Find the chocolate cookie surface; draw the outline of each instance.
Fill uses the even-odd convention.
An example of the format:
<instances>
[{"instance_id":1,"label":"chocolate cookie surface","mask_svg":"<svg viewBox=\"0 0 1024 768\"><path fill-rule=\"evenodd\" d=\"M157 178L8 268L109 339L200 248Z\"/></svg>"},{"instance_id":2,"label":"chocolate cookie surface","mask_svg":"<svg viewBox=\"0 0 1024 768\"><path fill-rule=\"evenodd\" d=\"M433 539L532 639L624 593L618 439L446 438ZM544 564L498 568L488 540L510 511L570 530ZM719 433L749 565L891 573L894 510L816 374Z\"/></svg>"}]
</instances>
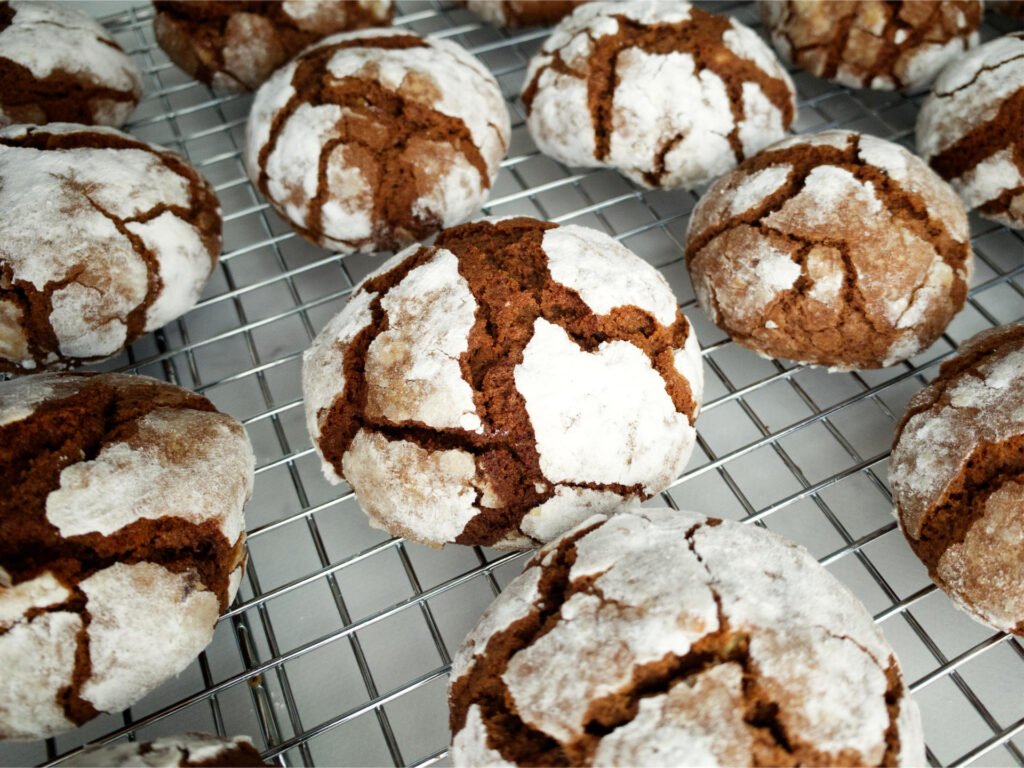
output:
<instances>
[{"instance_id":1,"label":"chocolate cookie surface","mask_svg":"<svg viewBox=\"0 0 1024 768\"><path fill-rule=\"evenodd\" d=\"M100 24L67 4L14 0L0 3L0 127L16 123L37 124L60 122L121 126L134 109L142 95L142 81L138 68Z\"/></svg>"},{"instance_id":2,"label":"chocolate cookie surface","mask_svg":"<svg viewBox=\"0 0 1024 768\"><path fill-rule=\"evenodd\" d=\"M114 129L54 123L44 127L14 126L0 131L0 372L26 373L109 357L148 331L158 329L190 309L197 300L220 254L221 219L218 201L210 185L179 156Z\"/></svg>"},{"instance_id":3,"label":"chocolate cookie surface","mask_svg":"<svg viewBox=\"0 0 1024 768\"><path fill-rule=\"evenodd\" d=\"M395 256L355 290L347 306L321 331L304 357L303 384L308 428L332 483L347 479L374 525L434 546L449 542L519 548L550 540L590 514L645 499L664 489L681 472L693 448L703 376L697 339L662 275L607 235L589 229L516 218L472 223L441 232L433 247L416 246Z\"/></svg>"},{"instance_id":4,"label":"chocolate cookie surface","mask_svg":"<svg viewBox=\"0 0 1024 768\"><path fill-rule=\"evenodd\" d=\"M816 3L797 0L759 0L762 17L776 49L784 59L819 77L850 87L914 92L924 89L945 65L961 53L978 43L983 4L977 0L938 0L934 2L866 0L822 0Z\"/></svg>"},{"instance_id":5,"label":"chocolate cookie surface","mask_svg":"<svg viewBox=\"0 0 1024 768\"><path fill-rule=\"evenodd\" d=\"M651 508L595 517L543 548L487 609L454 658L449 691L452 762L457 766L490 765L920 765L925 760L920 715L904 684L894 652L859 601L803 549L763 529L671 510Z\"/></svg>"},{"instance_id":6,"label":"chocolate cookie surface","mask_svg":"<svg viewBox=\"0 0 1024 768\"><path fill-rule=\"evenodd\" d=\"M108 766L114 768L129 766L172 768L189 766L195 768L221 766L266 766L249 737L241 736L228 739L200 733L189 733L179 736L159 738L153 741L121 743L89 748L62 762L62 765L83 768Z\"/></svg>"},{"instance_id":7,"label":"chocolate cookie surface","mask_svg":"<svg viewBox=\"0 0 1024 768\"><path fill-rule=\"evenodd\" d=\"M248 123L245 158L249 177L276 210L306 239L339 252L395 250L469 218L484 202L508 145L511 124L498 83L483 65L457 44L397 30L377 29L332 36L311 47L272 76L257 92Z\"/></svg>"},{"instance_id":8,"label":"chocolate cookie surface","mask_svg":"<svg viewBox=\"0 0 1024 768\"><path fill-rule=\"evenodd\" d=\"M750 29L729 17L713 15L687 4L636 0L629 2L595 2L582 5L560 23L529 64L522 94L531 136L542 152L568 165L612 167L645 187L695 187L734 167L737 162L785 136L795 114L795 93L791 80L769 47Z\"/></svg>"},{"instance_id":9,"label":"chocolate cookie surface","mask_svg":"<svg viewBox=\"0 0 1024 768\"><path fill-rule=\"evenodd\" d=\"M278 68L310 44L328 35L344 31L389 24L394 12L392 0L259 0L184 2L173 0L155 0L154 30L157 41L173 62L199 81L232 91L255 90Z\"/></svg>"},{"instance_id":10,"label":"chocolate cookie surface","mask_svg":"<svg viewBox=\"0 0 1024 768\"><path fill-rule=\"evenodd\" d=\"M588 0L466 0L465 4L468 9L489 23L510 28L554 24L573 11L574 8Z\"/></svg>"},{"instance_id":11,"label":"chocolate cookie surface","mask_svg":"<svg viewBox=\"0 0 1024 768\"><path fill-rule=\"evenodd\" d=\"M967 53L943 70L917 118L917 150L936 172L951 183L969 208L978 210L981 215L1011 227L1024 228L1024 63L1024 32L1017 32L991 41Z\"/></svg>"},{"instance_id":12,"label":"chocolate cookie surface","mask_svg":"<svg viewBox=\"0 0 1024 768\"><path fill-rule=\"evenodd\" d=\"M791 138L771 146L714 183L696 205L688 229L686 259L701 308L738 343L764 356L784 358L840 370L885 367L913 356L933 343L964 304L973 262L966 214L954 191L918 158L896 144L867 135L835 130Z\"/></svg>"},{"instance_id":13,"label":"chocolate cookie surface","mask_svg":"<svg viewBox=\"0 0 1024 768\"><path fill-rule=\"evenodd\" d=\"M1019 323L987 330L966 341L955 356L944 362L936 379L911 400L898 427L891 456L889 477L901 530L937 585L974 618L998 629L1024 635L1024 487L1024 324Z\"/></svg>"},{"instance_id":14,"label":"chocolate cookie surface","mask_svg":"<svg viewBox=\"0 0 1024 768\"><path fill-rule=\"evenodd\" d=\"M100 714L120 711L184 668L212 639L215 623L238 589L245 559L243 505L252 491L254 457L244 430L236 420L217 412L207 399L170 384L143 377L114 374L46 374L0 383L0 586L0 662L6 674L0 690L0 738L34 739L68 730Z\"/></svg>"}]
</instances>

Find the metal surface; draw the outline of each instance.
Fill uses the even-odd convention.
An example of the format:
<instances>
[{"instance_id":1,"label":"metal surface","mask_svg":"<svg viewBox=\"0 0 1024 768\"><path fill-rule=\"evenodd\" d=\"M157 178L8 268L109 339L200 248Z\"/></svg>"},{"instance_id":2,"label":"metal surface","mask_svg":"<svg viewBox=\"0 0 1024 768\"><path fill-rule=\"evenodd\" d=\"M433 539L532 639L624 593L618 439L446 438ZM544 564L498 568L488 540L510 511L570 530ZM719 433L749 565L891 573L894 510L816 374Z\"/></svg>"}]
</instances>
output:
<instances>
[{"instance_id":1,"label":"metal surface","mask_svg":"<svg viewBox=\"0 0 1024 768\"><path fill-rule=\"evenodd\" d=\"M225 217L224 255L197 308L175 323L145 338L102 368L134 371L167 379L203 393L246 424L258 457L256 492L247 512L250 560L239 598L218 625L215 640L195 664L121 715L103 717L67 735L44 742L0 745L0 764L32 764L56 760L86 742L116 738L146 739L188 730L251 734L267 758L283 765L424 765L445 760L448 736L445 691L450 657L486 605L521 568L525 556L454 546L436 552L371 530L347 487L332 488L323 480L301 416L300 353L381 256L335 256L301 241L267 206L247 181L239 154L250 96L216 94L173 67L153 41L150 7L141 5L103 20L144 71L146 95L127 130L181 152L215 184ZM1024 317L1024 238L1019 234L972 216L977 269L968 304L935 347L904 364L881 371L835 374L765 360L733 345L699 312L682 260L682 244L695 193L641 191L612 171L572 171L537 153L526 131L518 95L526 63L546 35L545 30L503 31L483 24L451 3L400 2L397 25L458 40L491 67L509 98L514 140L485 212L528 215L591 226L610 233L665 273L702 339L708 381L698 448L684 475L657 502L760 524L802 543L863 599L896 649L925 720L929 759L933 764L1024 765L1024 648L1018 640L986 629L952 607L908 549L891 516L885 466L895 422L908 400L963 339L982 329ZM800 93L799 132L844 126L910 144L919 97L851 91L794 72ZM754 7L727 3L714 8L758 27ZM999 35L999 19L988 17L984 37Z\"/></svg>"}]
</instances>

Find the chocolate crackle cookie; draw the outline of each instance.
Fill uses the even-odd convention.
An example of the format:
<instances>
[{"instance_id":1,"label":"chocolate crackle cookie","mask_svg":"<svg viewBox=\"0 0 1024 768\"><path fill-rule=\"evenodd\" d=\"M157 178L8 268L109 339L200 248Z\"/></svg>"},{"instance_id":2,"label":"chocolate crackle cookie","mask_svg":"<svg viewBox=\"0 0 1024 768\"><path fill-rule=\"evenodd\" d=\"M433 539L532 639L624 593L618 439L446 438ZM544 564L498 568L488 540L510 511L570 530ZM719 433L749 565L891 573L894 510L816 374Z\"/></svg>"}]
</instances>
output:
<instances>
[{"instance_id":1,"label":"chocolate crackle cookie","mask_svg":"<svg viewBox=\"0 0 1024 768\"><path fill-rule=\"evenodd\" d=\"M308 49L268 80L256 95L247 128L246 163L250 177L270 203L305 239L338 252L395 250L466 219L481 206L497 174L510 137L509 116L498 84L483 65L457 44L397 30L376 29L333 36Z\"/></svg>"},{"instance_id":2,"label":"chocolate crackle cookie","mask_svg":"<svg viewBox=\"0 0 1024 768\"><path fill-rule=\"evenodd\" d=\"M918 158L896 144L867 135L835 130L788 139L768 148L713 184L694 209L689 225L686 259L700 306L735 341L766 357L778 357L839 370L885 367L906 359L932 345L964 303L973 263L966 213L953 190Z\"/></svg>"},{"instance_id":3,"label":"chocolate crackle cookie","mask_svg":"<svg viewBox=\"0 0 1024 768\"><path fill-rule=\"evenodd\" d=\"M5 676L0 692L0 739L34 739L68 730L98 715L120 711L187 666L212 639L215 623L238 589L245 560L243 506L253 487L254 458L244 428L202 397L176 386L137 375L52 373L0 383L0 555L0 664Z\"/></svg>"},{"instance_id":4,"label":"chocolate crackle cookie","mask_svg":"<svg viewBox=\"0 0 1024 768\"><path fill-rule=\"evenodd\" d=\"M895 654L861 603L802 548L763 529L667 509L641 509L610 517L595 516L542 549L487 609L454 658L449 691L452 762L457 766L561 765L840 766L923 765L925 757L919 710L905 687Z\"/></svg>"},{"instance_id":5,"label":"chocolate crackle cookie","mask_svg":"<svg viewBox=\"0 0 1024 768\"><path fill-rule=\"evenodd\" d=\"M43 124L51 121L122 126L142 97L142 81L138 68L97 21L65 4L13 0L0 3L0 127L16 123Z\"/></svg>"},{"instance_id":6,"label":"chocolate crackle cookie","mask_svg":"<svg viewBox=\"0 0 1024 768\"><path fill-rule=\"evenodd\" d=\"M433 247L415 246L395 256L356 288L347 306L321 332L304 358L303 380L307 425L330 481L348 480L373 525L435 547L450 542L520 549L552 539L592 513L647 499L666 488L683 468L693 448L703 377L698 341L663 276L609 236L587 228L516 218L472 223L441 232Z\"/></svg>"},{"instance_id":7,"label":"chocolate crackle cookie","mask_svg":"<svg viewBox=\"0 0 1024 768\"><path fill-rule=\"evenodd\" d=\"M651 0L591 3L581 6L559 24L529 64L522 95L530 134L541 151L567 165L612 167L645 187L695 187L733 168L737 162L786 135L795 114L795 93L792 82L773 52L754 32L733 19L708 13L683 2L668 3Z\"/></svg>"},{"instance_id":8,"label":"chocolate crackle cookie","mask_svg":"<svg viewBox=\"0 0 1024 768\"><path fill-rule=\"evenodd\" d=\"M46 127L13 126L0 131L0 372L25 373L48 367L57 368L111 356L146 332L159 328L188 311L197 300L220 254L221 218L217 199L210 185L178 155L113 129L52 123Z\"/></svg>"},{"instance_id":9,"label":"chocolate crackle cookie","mask_svg":"<svg viewBox=\"0 0 1024 768\"><path fill-rule=\"evenodd\" d=\"M948 66L940 75L931 94L922 106L917 123L917 148L922 157L944 178L949 180L969 208L977 208L981 215L1011 227L1024 228L1024 71L1024 32L1018 32L994 40L973 50Z\"/></svg>"},{"instance_id":10,"label":"chocolate crackle cookie","mask_svg":"<svg viewBox=\"0 0 1024 768\"><path fill-rule=\"evenodd\" d=\"M465 0L465 7L489 23L510 28L554 24L570 13L574 8L588 0Z\"/></svg>"},{"instance_id":11,"label":"chocolate crackle cookie","mask_svg":"<svg viewBox=\"0 0 1024 768\"><path fill-rule=\"evenodd\" d=\"M927 567L932 580L974 618L998 629L1024 636L1024 560L1020 543L1024 540L1024 323L986 330L964 343L956 355L944 363L937 378L911 400L896 432L889 473L899 523L912 549Z\"/></svg>"},{"instance_id":12,"label":"chocolate crackle cookie","mask_svg":"<svg viewBox=\"0 0 1024 768\"><path fill-rule=\"evenodd\" d=\"M155 0L154 32L158 43L176 65L199 81L232 91L255 90L278 68L310 44L328 35L344 31L389 24L394 12L392 0L248 0L188 2L173 0Z\"/></svg>"},{"instance_id":13,"label":"chocolate crackle cookie","mask_svg":"<svg viewBox=\"0 0 1024 768\"><path fill-rule=\"evenodd\" d=\"M759 0L762 18L776 49L784 59L815 75L849 87L915 92L926 88L942 68L959 54L977 44L982 14L981 0L890 1L878 0Z\"/></svg>"},{"instance_id":14,"label":"chocolate crackle cookie","mask_svg":"<svg viewBox=\"0 0 1024 768\"><path fill-rule=\"evenodd\" d=\"M183 766L197 767L210 766L266 766L249 737L222 738L202 733L190 733L180 736L166 737L147 742L128 742L89 748L62 762L62 766L90 767L157 766L168 768Z\"/></svg>"}]
</instances>

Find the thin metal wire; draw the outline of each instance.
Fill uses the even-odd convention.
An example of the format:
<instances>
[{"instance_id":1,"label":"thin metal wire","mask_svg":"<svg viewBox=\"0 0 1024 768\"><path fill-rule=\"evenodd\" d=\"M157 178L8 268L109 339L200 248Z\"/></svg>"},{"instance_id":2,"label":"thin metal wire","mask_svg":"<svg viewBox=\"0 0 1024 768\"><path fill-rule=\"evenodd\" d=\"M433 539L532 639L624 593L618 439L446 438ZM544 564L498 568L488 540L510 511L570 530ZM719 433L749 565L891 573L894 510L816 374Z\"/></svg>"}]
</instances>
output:
<instances>
[{"instance_id":1,"label":"thin metal wire","mask_svg":"<svg viewBox=\"0 0 1024 768\"><path fill-rule=\"evenodd\" d=\"M235 642L233 667L220 667L209 650L196 661L201 688L146 709L127 710L121 723L88 738L105 741L172 729L179 717L207 718L209 729L228 734L238 716L235 691L249 690L251 733L277 764L340 764L373 741L376 761L425 766L445 759L447 735L443 725L421 732L402 706L428 694L434 708L443 708L443 684L466 620L459 612L481 609L521 564L523 555L477 549L430 554L405 542L334 527L352 515L366 529L347 486L325 491L317 476L317 460L302 429L301 399L295 385L301 354L330 309L341 305L366 269L366 257L341 257L305 248L253 189L242 167L240 141L249 96L220 94L181 76L151 41L152 8L139 5L103 20L140 64L149 86L140 119L127 128L145 138L155 133L212 178L225 206L225 245L215 285L191 313L155 336L155 343L136 343L114 367L162 375L236 407L258 450L257 494L278 485L292 494L269 513L256 497L261 516L248 529L251 568L240 596L220 620ZM719 483L745 522L772 527L805 502L834 535L818 550L826 567L863 574L861 587L877 596L873 618L887 631L903 631L916 642L901 661L917 671L908 689L920 698L947 681L980 725L970 742L943 742L943 718L951 705L924 711L930 763L961 765L982 759L1023 764L1024 711L1002 709L1001 690L980 683L973 670L1008 651L1007 676L1024 677L1024 650L1016 639L996 632L962 638L937 632L934 611L951 610L932 584L904 578L876 549L900 537L891 518L866 529L830 496L862 480L880 505L890 504L885 476L886 450L862 449L846 418L866 406L890 427L901 413L900 392L923 383L969 331L1024 317L1024 242L1019 234L978 221L973 243L986 277L971 288L963 327L951 328L931 351L884 374L835 374L836 392L822 400L818 374L774 361L765 368L741 365L732 343L711 333L702 351L715 393L703 407L704 417L727 415L751 434L748 440L722 445L712 430L698 429L698 457L661 497L671 507L694 506L696 483ZM513 92L509 92L514 131L523 147L503 161L499 188L485 212L533 211L535 215L602 228L646 257L643 238L659 238L676 255L658 268L680 275L685 222L698 195L649 193L599 171L561 168L539 154L526 139ZM510 32L485 27L462 8L444 2L400 2L398 24L458 40L483 59L501 55L494 75L511 83L546 34L545 29ZM913 127L898 115L908 98L857 94L816 82L800 103L800 118L816 130L869 120L886 139L907 140ZM334 671L326 667L312 685L294 666L323 652L345 648L351 656L358 695L310 709ZM397 676L369 633L404 617L414 617L423 633L394 641L420 664ZM328 598L309 610L331 615L333 624L297 636L279 606L297 602L322 585ZM768 496L745 480L744 467L755 455L777 463L789 484ZM837 464L819 476L802 463L793 436L835 446ZM756 401L785 393L805 413L776 428ZM76 750L80 741L47 739L36 760L50 762ZM299 531L310 552L302 557L282 542ZM336 289L303 294L321 275L341 283ZM717 11L750 15L744 4L718 5ZM700 314L692 298L682 305L691 318ZM207 329L202 320L209 312L223 319ZM386 582L392 592L377 598L377 581ZM543 181L530 184L540 168Z\"/></svg>"}]
</instances>

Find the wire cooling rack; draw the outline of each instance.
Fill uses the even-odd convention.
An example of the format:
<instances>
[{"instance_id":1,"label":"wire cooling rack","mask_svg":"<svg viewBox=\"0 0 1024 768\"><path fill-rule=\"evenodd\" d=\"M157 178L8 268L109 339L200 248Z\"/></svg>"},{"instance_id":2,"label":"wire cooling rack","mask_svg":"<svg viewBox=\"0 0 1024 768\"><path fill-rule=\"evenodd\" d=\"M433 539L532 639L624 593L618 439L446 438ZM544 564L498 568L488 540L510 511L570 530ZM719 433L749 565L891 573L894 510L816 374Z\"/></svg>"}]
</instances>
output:
<instances>
[{"instance_id":1,"label":"wire cooling rack","mask_svg":"<svg viewBox=\"0 0 1024 768\"><path fill-rule=\"evenodd\" d=\"M215 184L224 212L224 253L199 305L179 321L143 339L101 368L136 371L194 388L245 423L257 454L256 492L247 510L249 567L237 601L219 622L213 643L190 668L120 715L105 716L54 740L0 746L0 764L52 763L88 742L153 738L189 730L251 735L267 760L280 765L444 765L449 738L445 694L450 657L485 607L521 568L527 555L453 546L437 552L370 529L349 490L325 484L304 427L300 385L301 353L365 274L381 262L381 256L335 256L304 242L260 199L245 176L240 155L250 96L216 94L175 68L153 41L151 7L139 5L102 19L144 72L146 95L127 130L181 152ZM862 599L896 649L924 717L929 762L938 765L1024 765L1024 649L1019 640L973 623L933 587L894 524L885 467L894 425L905 405L961 340L983 329L1024 317L1024 240L1019 234L972 216L977 268L967 305L932 349L901 365L880 371L837 374L762 359L733 345L698 310L682 259L684 236L695 193L642 191L612 171L568 169L537 153L527 133L517 96L528 60L546 35L545 30L506 31L489 27L452 3L399 0L396 25L457 40L484 61L502 84L513 119L513 142L485 211L496 215L521 214L594 227L612 234L666 275L702 340L707 383L697 448L687 471L656 502L765 526L803 544ZM919 97L850 91L794 71L800 97L798 132L844 126L911 145ZM759 28L754 7L730 2L712 8ZM1006 31L998 17L987 17L985 40Z\"/></svg>"}]
</instances>

